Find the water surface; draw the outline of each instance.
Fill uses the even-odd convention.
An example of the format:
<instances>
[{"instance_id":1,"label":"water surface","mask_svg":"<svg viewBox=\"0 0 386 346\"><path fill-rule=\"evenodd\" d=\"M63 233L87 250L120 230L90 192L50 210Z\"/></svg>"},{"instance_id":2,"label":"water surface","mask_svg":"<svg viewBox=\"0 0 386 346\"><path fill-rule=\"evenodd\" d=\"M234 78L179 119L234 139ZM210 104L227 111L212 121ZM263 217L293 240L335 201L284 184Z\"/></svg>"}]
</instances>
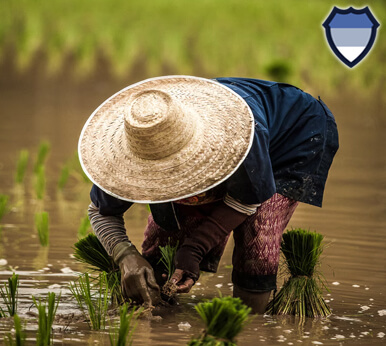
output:
<instances>
[{"instance_id":1,"label":"water surface","mask_svg":"<svg viewBox=\"0 0 386 346\"><path fill-rule=\"evenodd\" d=\"M11 211L0 221L0 258L8 262L0 268L0 281L6 280L14 269L21 277L19 314L31 320L27 325L29 339L33 342L35 325L32 320L31 296L43 296L50 291L63 294L58 313L80 315L68 289L68 285L84 268L72 259L72 246L77 239L77 230L89 202L88 194L90 185L72 177L63 191L57 191L57 182L62 164L74 154L81 129L88 116L106 98L135 79L124 82L113 82L106 74L95 79L76 83L65 78L38 78L34 74L19 76L7 71L0 79L1 124L0 129L0 193L10 195ZM384 150L386 143L385 107L374 99L361 99L359 95L345 95L324 100L334 112L340 132L341 146L328 179L323 209L300 204L289 225L316 230L325 235L327 246L324 252L322 270L331 291L326 295L334 314L327 320L305 320L303 324L291 317L256 316L240 335L238 339L240 345L318 344L331 345L354 345L385 344L386 322L386 251L386 157ZM232 246L230 241L221 262L219 272L215 274L204 274L191 293L181 296L179 305L163 311L161 321L141 320L136 331L134 345L182 345L203 329L192 306L203 299L232 293L230 270ZM32 160L23 186L15 187L14 180L16 158L21 149L28 148L33 157L41 139L49 140L52 147L47 163L47 191L43 201L36 201L33 185ZM55 343L68 345L106 343L108 339L106 332L91 332L86 323L59 324L55 326ZM141 243L148 213L144 206L135 206L125 216L130 238L137 246ZM48 211L50 216L50 244L48 248L41 248L34 225L34 213L42 210ZM0 335L10 330L10 320L0 320ZM180 330L178 325L182 322L191 324L191 328Z\"/></svg>"}]
</instances>

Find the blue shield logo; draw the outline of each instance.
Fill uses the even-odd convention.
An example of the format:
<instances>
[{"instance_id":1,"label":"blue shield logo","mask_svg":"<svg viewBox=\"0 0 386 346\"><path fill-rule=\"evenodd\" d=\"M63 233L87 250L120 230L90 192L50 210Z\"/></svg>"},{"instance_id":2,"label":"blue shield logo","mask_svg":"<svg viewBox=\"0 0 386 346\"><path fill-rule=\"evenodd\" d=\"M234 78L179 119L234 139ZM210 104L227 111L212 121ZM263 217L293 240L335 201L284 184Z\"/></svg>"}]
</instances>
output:
<instances>
[{"instance_id":1,"label":"blue shield logo","mask_svg":"<svg viewBox=\"0 0 386 346\"><path fill-rule=\"evenodd\" d=\"M368 7L360 9L355 9L352 7L345 9L334 7L333 9L323 24L328 42L332 50L339 59L345 64L351 68L357 64L366 56L373 46L379 24Z\"/></svg>"}]
</instances>

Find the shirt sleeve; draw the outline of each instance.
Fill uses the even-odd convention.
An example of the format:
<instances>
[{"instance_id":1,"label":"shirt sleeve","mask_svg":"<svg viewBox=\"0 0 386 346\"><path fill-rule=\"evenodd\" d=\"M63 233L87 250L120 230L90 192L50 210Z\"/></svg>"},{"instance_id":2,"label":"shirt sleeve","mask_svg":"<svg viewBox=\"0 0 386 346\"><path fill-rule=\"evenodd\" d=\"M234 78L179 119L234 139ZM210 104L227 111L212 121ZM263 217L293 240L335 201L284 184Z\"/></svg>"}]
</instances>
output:
<instances>
[{"instance_id":1,"label":"shirt sleeve","mask_svg":"<svg viewBox=\"0 0 386 346\"><path fill-rule=\"evenodd\" d=\"M241 213L245 214L249 216L254 214L257 210L257 208L262 204L245 204L235 199L228 194L226 194L224 198L224 203L235 210Z\"/></svg>"},{"instance_id":2,"label":"shirt sleeve","mask_svg":"<svg viewBox=\"0 0 386 346\"><path fill-rule=\"evenodd\" d=\"M88 211L90 222L95 234L109 255L111 256L114 248L118 243L124 242L128 242L129 240L126 233L126 228L125 230L123 215L101 215L98 208L92 202L89 206Z\"/></svg>"},{"instance_id":3,"label":"shirt sleeve","mask_svg":"<svg viewBox=\"0 0 386 346\"><path fill-rule=\"evenodd\" d=\"M94 184L91 189L90 196L91 200L95 206L99 209L99 214L109 216L116 215L120 215L125 213L133 204L132 202L125 201L117 198L108 194L102 190Z\"/></svg>"},{"instance_id":4,"label":"shirt sleeve","mask_svg":"<svg viewBox=\"0 0 386 346\"><path fill-rule=\"evenodd\" d=\"M88 213L91 225L96 236L111 257L114 248L118 243L129 241L124 224L123 214L130 208L133 203L127 201L121 200L106 193L94 184L90 193L91 203L88 209Z\"/></svg>"}]
</instances>

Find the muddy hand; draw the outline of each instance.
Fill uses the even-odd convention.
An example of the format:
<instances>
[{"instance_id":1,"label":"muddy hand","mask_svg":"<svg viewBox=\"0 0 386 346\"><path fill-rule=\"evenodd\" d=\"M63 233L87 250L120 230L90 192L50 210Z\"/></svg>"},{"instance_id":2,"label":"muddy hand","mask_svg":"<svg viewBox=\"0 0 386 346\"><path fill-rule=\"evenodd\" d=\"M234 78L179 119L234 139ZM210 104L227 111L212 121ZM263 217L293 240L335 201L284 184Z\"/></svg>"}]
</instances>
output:
<instances>
[{"instance_id":1,"label":"muddy hand","mask_svg":"<svg viewBox=\"0 0 386 346\"><path fill-rule=\"evenodd\" d=\"M173 283L177 285L177 293L188 293L191 289L195 282L185 271L180 269L176 269L172 276L170 280Z\"/></svg>"},{"instance_id":2,"label":"muddy hand","mask_svg":"<svg viewBox=\"0 0 386 346\"><path fill-rule=\"evenodd\" d=\"M155 280L153 269L150 264L146 261L132 244L128 242L123 242L116 245L113 251L113 261L119 265L121 272L121 280L122 292L125 297L141 303L143 302L145 306L150 306L158 304L160 301L160 289Z\"/></svg>"}]
</instances>

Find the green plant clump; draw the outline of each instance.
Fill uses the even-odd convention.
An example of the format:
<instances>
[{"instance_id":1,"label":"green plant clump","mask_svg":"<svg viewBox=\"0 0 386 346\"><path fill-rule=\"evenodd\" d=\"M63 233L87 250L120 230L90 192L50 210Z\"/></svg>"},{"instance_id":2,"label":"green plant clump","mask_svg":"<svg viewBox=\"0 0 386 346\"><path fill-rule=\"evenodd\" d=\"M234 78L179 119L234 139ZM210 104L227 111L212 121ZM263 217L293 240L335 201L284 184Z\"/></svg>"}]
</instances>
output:
<instances>
[{"instance_id":1,"label":"green plant clump","mask_svg":"<svg viewBox=\"0 0 386 346\"><path fill-rule=\"evenodd\" d=\"M7 333L7 335L5 335L4 340L5 345L10 346L21 346L25 345L26 339L26 333L22 326L20 318L16 313L13 317L14 317L14 324L15 336L13 337L11 333Z\"/></svg>"},{"instance_id":2,"label":"green plant clump","mask_svg":"<svg viewBox=\"0 0 386 346\"><path fill-rule=\"evenodd\" d=\"M7 309L9 317L10 316L14 316L17 312L18 295L19 279L19 275L14 273L12 275L4 285L3 288L0 288L0 294L5 305ZM3 311L2 313L3 317L5 317L5 313Z\"/></svg>"},{"instance_id":3,"label":"green plant clump","mask_svg":"<svg viewBox=\"0 0 386 346\"><path fill-rule=\"evenodd\" d=\"M75 152L75 153L72 157L68 159L62 167L60 175L58 181L58 188L62 191L67 184L70 177L72 177L79 182L90 183L90 181L86 174L84 172L80 164L78 153L79 152Z\"/></svg>"},{"instance_id":4,"label":"green plant clump","mask_svg":"<svg viewBox=\"0 0 386 346\"><path fill-rule=\"evenodd\" d=\"M44 196L46 185L45 169L43 165L39 165L36 171L35 178L35 187L36 197L40 200L42 200Z\"/></svg>"},{"instance_id":5,"label":"green plant clump","mask_svg":"<svg viewBox=\"0 0 386 346\"><path fill-rule=\"evenodd\" d=\"M64 165L62 168L59 178L58 183L58 187L61 191L64 188L67 183L68 180L70 175L70 169L68 165Z\"/></svg>"},{"instance_id":6,"label":"green plant clump","mask_svg":"<svg viewBox=\"0 0 386 346\"><path fill-rule=\"evenodd\" d=\"M177 285L169 280L173 274L175 270L175 263L174 259L178 248L179 242L177 241L175 245L171 245L171 240L169 237L168 242L164 247L159 246L161 257L158 263L162 263L165 268L167 273L167 280L161 289L161 296L164 300L169 302L173 302L173 298L177 291Z\"/></svg>"},{"instance_id":7,"label":"green plant clump","mask_svg":"<svg viewBox=\"0 0 386 346\"><path fill-rule=\"evenodd\" d=\"M248 320L248 318L251 308L250 308L243 304L240 298L226 297L221 297L219 298L215 298L211 301L197 304L195 308L206 326L204 331L200 338L191 340L188 344L190 346L231 346L236 345L235 338L241 331Z\"/></svg>"},{"instance_id":8,"label":"green plant clump","mask_svg":"<svg viewBox=\"0 0 386 346\"><path fill-rule=\"evenodd\" d=\"M21 150L19 156L17 163L17 166L15 178L16 183L20 184L23 182L25 175L28 163L29 155L29 151L27 150Z\"/></svg>"},{"instance_id":9,"label":"green plant clump","mask_svg":"<svg viewBox=\"0 0 386 346\"><path fill-rule=\"evenodd\" d=\"M94 272L105 272L107 277L107 282L112 294L112 298L113 302L119 304L125 301L124 300L121 290L121 274L118 266L114 262L96 236L92 232L85 237L79 240L74 245L74 256L77 261L89 265L88 269Z\"/></svg>"},{"instance_id":10,"label":"green plant clump","mask_svg":"<svg viewBox=\"0 0 386 346\"><path fill-rule=\"evenodd\" d=\"M321 274L317 271L320 264L320 256L323 250L322 240L323 236L319 233L301 229L293 229L284 233L281 245L281 250L285 259L286 273L290 275L279 292L267 306L267 313L272 314L287 314L302 317L322 317L330 315L331 311L329 307L323 299L323 288L327 288Z\"/></svg>"},{"instance_id":11,"label":"green plant clump","mask_svg":"<svg viewBox=\"0 0 386 346\"><path fill-rule=\"evenodd\" d=\"M107 282L107 276L105 272L101 272L94 298L93 296L88 272L78 278L78 283L70 283L70 289L77 302L79 307L89 322L89 325L92 330L96 330L105 329L109 298L109 290Z\"/></svg>"},{"instance_id":12,"label":"green plant clump","mask_svg":"<svg viewBox=\"0 0 386 346\"><path fill-rule=\"evenodd\" d=\"M165 247L159 246L161 257L158 263L162 263L164 266L167 272L168 276L168 280L170 279L175 270L175 265L174 260L178 247L179 243L177 240L177 243L173 246L171 245L171 241L169 237L168 242L169 243L164 246Z\"/></svg>"},{"instance_id":13,"label":"green plant clump","mask_svg":"<svg viewBox=\"0 0 386 346\"><path fill-rule=\"evenodd\" d=\"M133 340L133 334L135 330L138 323L137 321L139 314L142 310L141 307L137 312L135 306L128 315L128 306L125 302L120 308L120 319L119 328L115 327L110 329L109 337L111 346L119 346L132 345Z\"/></svg>"},{"instance_id":14,"label":"green plant clump","mask_svg":"<svg viewBox=\"0 0 386 346\"><path fill-rule=\"evenodd\" d=\"M44 166L46 159L51 147L50 143L46 141L42 141L39 145L37 157L34 166L34 172L37 173L40 167Z\"/></svg>"},{"instance_id":15,"label":"green plant clump","mask_svg":"<svg viewBox=\"0 0 386 346\"><path fill-rule=\"evenodd\" d=\"M56 294L53 292L49 292L47 298L46 302L42 302L39 297L38 301L33 297L33 301L35 305L38 310L38 321L37 344L39 346L45 346L50 345L53 340L53 335L51 332L57 309L59 304L60 296L59 294L57 301L56 298Z\"/></svg>"},{"instance_id":16,"label":"green plant clump","mask_svg":"<svg viewBox=\"0 0 386 346\"><path fill-rule=\"evenodd\" d=\"M41 212L39 213L35 213L35 226L36 226L41 246L48 246L49 244L49 217L48 212Z\"/></svg>"},{"instance_id":17,"label":"green plant clump","mask_svg":"<svg viewBox=\"0 0 386 346\"><path fill-rule=\"evenodd\" d=\"M9 196L4 194L0 194L0 221L4 215L8 212L8 208L7 203L8 205Z\"/></svg>"}]
</instances>

